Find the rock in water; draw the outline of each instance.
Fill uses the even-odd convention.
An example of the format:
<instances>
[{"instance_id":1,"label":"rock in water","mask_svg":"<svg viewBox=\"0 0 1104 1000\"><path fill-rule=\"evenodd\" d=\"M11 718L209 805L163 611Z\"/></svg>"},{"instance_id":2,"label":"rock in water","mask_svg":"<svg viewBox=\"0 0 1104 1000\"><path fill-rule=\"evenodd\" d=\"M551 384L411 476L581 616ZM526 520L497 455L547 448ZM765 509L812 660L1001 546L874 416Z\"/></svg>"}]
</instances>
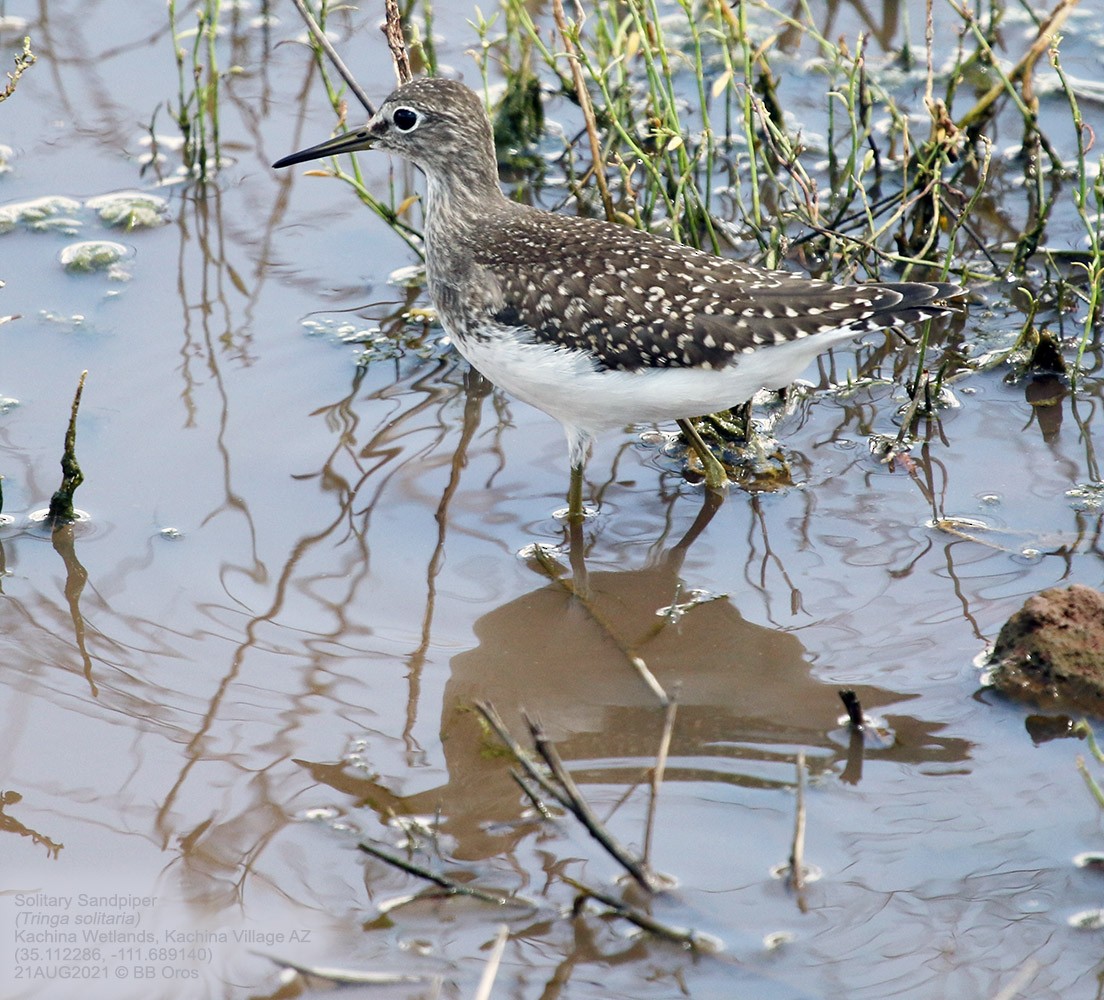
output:
<instances>
[{"instance_id":1,"label":"rock in water","mask_svg":"<svg viewBox=\"0 0 1104 1000\"><path fill-rule=\"evenodd\" d=\"M1048 707L1077 709L1104 716L1104 594L1087 586L1076 584L1066 589L1052 588L1030 597L1002 628L990 657L993 685L1006 694Z\"/></svg>"}]
</instances>

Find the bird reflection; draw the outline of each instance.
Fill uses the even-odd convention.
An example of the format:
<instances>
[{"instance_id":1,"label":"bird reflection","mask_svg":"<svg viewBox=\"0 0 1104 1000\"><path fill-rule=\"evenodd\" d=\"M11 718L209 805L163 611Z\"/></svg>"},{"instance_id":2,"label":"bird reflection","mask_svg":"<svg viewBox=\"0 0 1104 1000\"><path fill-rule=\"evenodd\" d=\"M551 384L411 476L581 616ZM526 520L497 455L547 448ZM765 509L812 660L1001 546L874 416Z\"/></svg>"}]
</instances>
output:
<instances>
[{"instance_id":1,"label":"bird reflection","mask_svg":"<svg viewBox=\"0 0 1104 1000\"><path fill-rule=\"evenodd\" d=\"M795 636L745 620L729 597L693 590L681 574L687 553L717 511L709 500L685 536L642 569L587 568L578 534L572 538L570 571L546 559L533 558L532 567L548 579L533 590L482 615L473 625L478 645L454 656L443 696L440 735L448 776L443 785L403 796L392 790L384 778L356 776L339 763L307 764L318 781L335 787L382 815L440 815L443 831L455 840L455 857L480 858L502 852L504 836L521 836L524 803L503 759L472 708L476 701L492 702L512 731L522 733L521 711L539 718L578 782L637 782L653 762L663 722L662 704L632 664L641 659L665 691L677 695L678 711L665 781L731 783L754 789L791 785L794 754L804 748L814 771L844 770L849 751L833 738L842 710L835 688L814 678L803 646ZM963 760L967 750L964 741L936 736L937 725L905 717L893 720L899 744L880 752L902 761ZM869 710L903 697L875 686L856 687L857 695ZM846 772L852 782L862 770L853 756L863 748L853 742Z\"/></svg>"}]
</instances>

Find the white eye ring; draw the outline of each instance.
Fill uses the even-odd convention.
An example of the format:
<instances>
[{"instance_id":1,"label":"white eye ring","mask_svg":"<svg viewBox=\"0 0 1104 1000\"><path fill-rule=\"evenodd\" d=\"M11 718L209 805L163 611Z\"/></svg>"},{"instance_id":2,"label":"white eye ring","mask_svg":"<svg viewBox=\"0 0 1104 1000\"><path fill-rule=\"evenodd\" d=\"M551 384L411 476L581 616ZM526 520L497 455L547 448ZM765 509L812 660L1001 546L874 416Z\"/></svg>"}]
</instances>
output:
<instances>
[{"instance_id":1,"label":"white eye ring","mask_svg":"<svg viewBox=\"0 0 1104 1000\"><path fill-rule=\"evenodd\" d=\"M407 107L398 107L392 115L392 120L397 129L402 132L410 132L419 124L420 117L414 109Z\"/></svg>"}]
</instances>

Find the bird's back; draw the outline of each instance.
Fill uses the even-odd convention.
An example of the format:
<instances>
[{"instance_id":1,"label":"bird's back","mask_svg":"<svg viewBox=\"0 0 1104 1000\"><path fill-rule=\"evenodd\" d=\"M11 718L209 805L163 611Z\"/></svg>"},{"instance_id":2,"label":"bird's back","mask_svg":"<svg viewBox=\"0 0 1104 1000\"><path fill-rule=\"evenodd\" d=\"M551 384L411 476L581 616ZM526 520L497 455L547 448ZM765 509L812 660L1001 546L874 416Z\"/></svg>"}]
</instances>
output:
<instances>
[{"instance_id":1,"label":"bird's back","mask_svg":"<svg viewBox=\"0 0 1104 1000\"><path fill-rule=\"evenodd\" d=\"M497 287L481 308L497 326L529 331L533 341L588 353L599 368L626 371L657 368L727 368L761 347L846 331L852 337L873 329L901 325L947 312L942 300L959 292L952 284L914 282L844 285L810 279L785 271L768 271L706 253L627 227L513 205L486 223L477 242L469 248L471 263Z\"/></svg>"}]
</instances>

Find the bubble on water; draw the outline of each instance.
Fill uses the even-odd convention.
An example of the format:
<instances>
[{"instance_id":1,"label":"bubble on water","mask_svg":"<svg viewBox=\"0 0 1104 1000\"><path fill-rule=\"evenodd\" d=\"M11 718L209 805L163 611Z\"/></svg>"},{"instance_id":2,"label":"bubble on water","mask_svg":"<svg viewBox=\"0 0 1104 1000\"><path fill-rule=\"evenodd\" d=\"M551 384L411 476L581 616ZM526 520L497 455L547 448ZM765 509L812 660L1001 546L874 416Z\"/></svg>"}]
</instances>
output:
<instances>
[{"instance_id":1,"label":"bubble on water","mask_svg":"<svg viewBox=\"0 0 1104 1000\"><path fill-rule=\"evenodd\" d=\"M767 934L764 938L763 941L764 948L769 951L776 951L787 945L792 943L796 940L796 936L793 932L787 931L778 931Z\"/></svg>"},{"instance_id":2,"label":"bubble on water","mask_svg":"<svg viewBox=\"0 0 1104 1000\"><path fill-rule=\"evenodd\" d=\"M324 806L322 807L314 807L300 811L297 816L300 820L311 822L318 822L327 823L340 817L342 812L334 806Z\"/></svg>"}]
</instances>

